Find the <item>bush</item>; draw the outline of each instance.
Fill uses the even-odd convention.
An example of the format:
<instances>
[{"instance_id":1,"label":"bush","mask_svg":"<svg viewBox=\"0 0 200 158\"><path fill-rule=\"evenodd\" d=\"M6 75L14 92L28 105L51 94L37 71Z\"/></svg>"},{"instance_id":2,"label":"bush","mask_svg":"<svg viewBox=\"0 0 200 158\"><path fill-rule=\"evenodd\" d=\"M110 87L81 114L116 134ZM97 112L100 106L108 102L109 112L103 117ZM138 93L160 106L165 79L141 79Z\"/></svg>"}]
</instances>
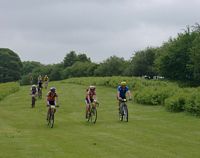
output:
<instances>
[{"instance_id":1,"label":"bush","mask_svg":"<svg viewBox=\"0 0 200 158\"><path fill-rule=\"evenodd\" d=\"M166 98L167 98L173 94L171 89L173 88L154 87L150 86L151 87L146 87L141 89L141 90L136 91L134 95L134 98L137 103L149 105L163 105Z\"/></svg>"},{"instance_id":2,"label":"bush","mask_svg":"<svg viewBox=\"0 0 200 158\"><path fill-rule=\"evenodd\" d=\"M187 99L185 107L185 110L190 113L197 116L200 116L200 94L196 93L192 93L190 97L188 98L190 99Z\"/></svg>"},{"instance_id":3,"label":"bush","mask_svg":"<svg viewBox=\"0 0 200 158\"><path fill-rule=\"evenodd\" d=\"M134 96L134 101L140 104L151 105L164 105L167 110L173 112L177 112L186 111L195 115L200 115L200 88L181 88L176 84L171 82L163 81L151 80L147 80L137 77L124 77L118 76L120 77L114 76L116 77L92 77L72 78L64 81L64 82L71 83L86 85L91 85L107 86L117 88L117 87L122 80L126 81Z\"/></svg>"},{"instance_id":4,"label":"bush","mask_svg":"<svg viewBox=\"0 0 200 158\"><path fill-rule=\"evenodd\" d=\"M175 112L179 112L184 111L185 107L186 98L184 96L180 95L177 95L173 96L165 100L165 106L168 111Z\"/></svg>"}]
</instances>

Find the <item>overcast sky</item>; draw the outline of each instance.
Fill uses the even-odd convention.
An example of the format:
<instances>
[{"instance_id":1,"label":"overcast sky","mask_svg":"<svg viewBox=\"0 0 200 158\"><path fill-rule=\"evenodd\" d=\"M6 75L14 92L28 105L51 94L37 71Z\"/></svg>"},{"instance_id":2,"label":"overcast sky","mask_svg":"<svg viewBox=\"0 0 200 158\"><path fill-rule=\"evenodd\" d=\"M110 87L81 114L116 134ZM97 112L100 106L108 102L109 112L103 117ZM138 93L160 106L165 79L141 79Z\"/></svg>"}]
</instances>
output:
<instances>
[{"instance_id":1,"label":"overcast sky","mask_svg":"<svg viewBox=\"0 0 200 158\"><path fill-rule=\"evenodd\" d=\"M187 25L193 25L200 20L200 0L0 0L0 48L9 48L18 53L22 61L29 60L39 61L43 63L57 63L63 60L65 54L73 50L79 53L84 53L95 62L100 62L113 55L130 59L135 51L143 49L149 46L159 46L170 37L174 37L185 29Z\"/></svg>"}]
</instances>

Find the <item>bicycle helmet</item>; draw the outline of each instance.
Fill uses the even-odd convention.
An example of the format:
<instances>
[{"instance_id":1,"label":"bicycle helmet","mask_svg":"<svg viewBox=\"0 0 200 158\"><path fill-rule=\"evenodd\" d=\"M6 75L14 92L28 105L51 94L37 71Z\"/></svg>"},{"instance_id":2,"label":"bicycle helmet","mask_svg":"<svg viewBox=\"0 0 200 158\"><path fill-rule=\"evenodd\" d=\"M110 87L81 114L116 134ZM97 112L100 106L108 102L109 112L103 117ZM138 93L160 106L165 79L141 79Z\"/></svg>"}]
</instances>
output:
<instances>
[{"instance_id":1,"label":"bicycle helmet","mask_svg":"<svg viewBox=\"0 0 200 158\"><path fill-rule=\"evenodd\" d=\"M91 90L95 90L96 87L92 85L90 85L89 88Z\"/></svg>"},{"instance_id":2,"label":"bicycle helmet","mask_svg":"<svg viewBox=\"0 0 200 158\"><path fill-rule=\"evenodd\" d=\"M55 87L51 87L50 90L51 92L55 92L56 90L56 88Z\"/></svg>"},{"instance_id":3,"label":"bicycle helmet","mask_svg":"<svg viewBox=\"0 0 200 158\"><path fill-rule=\"evenodd\" d=\"M126 86L126 82L124 81L122 81L121 84L121 86Z\"/></svg>"},{"instance_id":4,"label":"bicycle helmet","mask_svg":"<svg viewBox=\"0 0 200 158\"><path fill-rule=\"evenodd\" d=\"M32 88L36 88L36 85L32 85Z\"/></svg>"}]
</instances>

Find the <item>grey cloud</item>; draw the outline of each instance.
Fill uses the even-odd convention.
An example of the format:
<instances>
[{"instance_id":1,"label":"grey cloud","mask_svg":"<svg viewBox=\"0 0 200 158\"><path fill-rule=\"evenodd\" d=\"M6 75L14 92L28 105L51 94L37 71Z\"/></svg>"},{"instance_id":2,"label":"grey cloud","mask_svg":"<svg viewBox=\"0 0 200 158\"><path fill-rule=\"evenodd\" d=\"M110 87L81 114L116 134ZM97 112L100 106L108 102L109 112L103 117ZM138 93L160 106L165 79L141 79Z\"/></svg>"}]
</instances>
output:
<instances>
[{"instance_id":1,"label":"grey cloud","mask_svg":"<svg viewBox=\"0 0 200 158\"><path fill-rule=\"evenodd\" d=\"M131 57L135 50L143 49L148 46L159 46L162 42L168 40L169 36L174 36L183 29L187 25L192 25L200 19L200 13L199 9L200 3L198 0L185 1L177 0L168 0L166 1L158 0L75 0L20 0L12 1L10 0L0 0L0 47L8 47L18 52L23 60L38 60L45 63L49 63L58 62L62 60L67 52L71 50L74 50L87 53L94 61L100 61L112 55L122 56L127 59ZM45 58L56 51L56 56L53 60L49 58L47 62Z\"/></svg>"}]
</instances>

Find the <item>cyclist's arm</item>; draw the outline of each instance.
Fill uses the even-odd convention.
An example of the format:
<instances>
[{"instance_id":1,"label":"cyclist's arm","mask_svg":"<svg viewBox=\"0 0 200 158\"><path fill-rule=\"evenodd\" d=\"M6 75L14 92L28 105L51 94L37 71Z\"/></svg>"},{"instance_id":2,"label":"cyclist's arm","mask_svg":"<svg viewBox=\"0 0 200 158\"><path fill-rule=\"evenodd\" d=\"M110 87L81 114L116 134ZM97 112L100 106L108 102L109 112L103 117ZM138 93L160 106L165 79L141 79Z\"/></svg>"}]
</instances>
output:
<instances>
[{"instance_id":1,"label":"cyclist's arm","mask_svg":"<svg viewBox=\"0 0 200 158\"><path fill-rule=\"evenodd\" d=\"M94 100L97 100L97 98L95 94L93 97Z\"/></svg>"},{"instance_id":2,"label":"cyclist's arm","mask_svg":"<svg viewBox=\"0 0 200 158\"><path fill-rule=\"evenodd\" d=\"M130 89L129 91L128 89L127 94L130 100L132 98L131 95Z\"/></svg>"},{"instance_id":3,"label":"cyclist's arm","mask_svg":"<svg viewBox=\"0 0 200 158\"><path fill-rule=\"evenodd\" d=\"M55 101L56 105L59 105L58 98L58 97L57 95Z\"/></svg>"},{"instance_id":4,"label":"cyclist's arm","mask_svg":"<svg viewBox=\"0 0 200 158\"><path fill-rule=\"evenodd\" d=\"M88 90L87 94L87 98L89 102L90 104L91 102L89 92Z\"/></svg>"},{"instance_id":5,"label":"cyclist's arm","mask_svg":"<svg viewBox=\"0 0 200 158\"><path fill-rule=\"evenodd\" d=\"M46 98L47 105L49 105L48 95L47 93Z\"/></svg>"},{"instance_id":6,"label":"cyclist's arm","mask_svg":"<svg viewBox=\"0 0 200 158\"><path fill-rule=\"evenodd\" d=\"M120 96L120 92L118 90L117 93L117 98L118 100L122 99Z\"/></svg>"}]
</instances>

